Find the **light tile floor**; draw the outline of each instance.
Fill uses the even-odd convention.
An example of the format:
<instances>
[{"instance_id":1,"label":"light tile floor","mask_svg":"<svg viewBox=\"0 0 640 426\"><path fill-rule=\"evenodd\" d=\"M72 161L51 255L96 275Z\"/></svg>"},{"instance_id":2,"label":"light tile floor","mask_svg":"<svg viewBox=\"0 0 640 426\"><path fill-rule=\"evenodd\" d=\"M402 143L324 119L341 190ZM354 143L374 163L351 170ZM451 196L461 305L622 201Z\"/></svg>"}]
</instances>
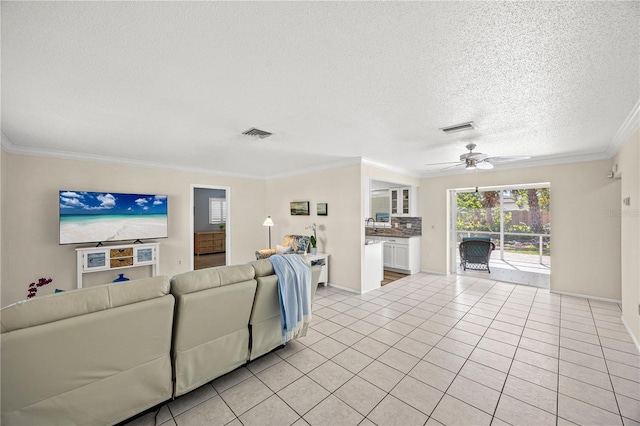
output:
<instances>
[{"instance_id":1,"label":"light tile floor","mask_svg":"<svg viewBox=\"0 0 640 426\"><path fill-rule=\"evenodd\" d=\"M163 406L158 414L157 424L170 425L411 425L556 425L587 424L628 426L640 424L640 355L620 320L621 310L617 304L551 294L548 290L467 276L439 276L420 273L404 278L365 295L357 295L329 287L319 287L314 305L314 318L308 335ZM154 424L154 412L131 421L129 425Z\"/></svg>"}]
</instances>

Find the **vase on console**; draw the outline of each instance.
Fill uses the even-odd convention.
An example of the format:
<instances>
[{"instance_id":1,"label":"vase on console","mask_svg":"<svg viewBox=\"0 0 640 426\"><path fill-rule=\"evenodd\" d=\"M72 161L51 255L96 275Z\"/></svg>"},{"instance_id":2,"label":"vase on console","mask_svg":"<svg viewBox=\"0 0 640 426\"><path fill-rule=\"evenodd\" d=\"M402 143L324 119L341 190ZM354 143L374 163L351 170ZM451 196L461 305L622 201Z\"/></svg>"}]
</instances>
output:
<instances>
[{"instance_id":1,"label":"vase on console","mask_svg":"<svg viewBox=\"0 0 640 426\"><path fill-rule=\"evenodd\" d=\"M115 282L121 282L127 281L131 280L123 275L125 274L119 274L118 278L112 281Z\"/></svg>"}]
</instances>

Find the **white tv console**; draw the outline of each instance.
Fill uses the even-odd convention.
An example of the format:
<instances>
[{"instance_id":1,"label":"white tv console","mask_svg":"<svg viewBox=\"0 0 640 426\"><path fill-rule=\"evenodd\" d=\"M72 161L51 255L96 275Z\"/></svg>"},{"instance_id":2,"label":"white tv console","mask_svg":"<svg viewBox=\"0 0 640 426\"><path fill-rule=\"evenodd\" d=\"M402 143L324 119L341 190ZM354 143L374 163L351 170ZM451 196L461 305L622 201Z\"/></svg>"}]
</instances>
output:
<instances>
[{"instance_id":1,"label":"white tv console","mask_svg":"<svg viewBox=\"0 0 640 426\"><path fill-rule=\"evenodd\" d=\"M159 273L159 249L160 243L142 243L140 244L134 244L94 247L90 248L80 248L76 249L77 255L77 288L82 288L83 284L83 274L88 273L111 270L116 271L123 269L152 265L152 276L157 276Z\"/></svg>"}]
</instances>

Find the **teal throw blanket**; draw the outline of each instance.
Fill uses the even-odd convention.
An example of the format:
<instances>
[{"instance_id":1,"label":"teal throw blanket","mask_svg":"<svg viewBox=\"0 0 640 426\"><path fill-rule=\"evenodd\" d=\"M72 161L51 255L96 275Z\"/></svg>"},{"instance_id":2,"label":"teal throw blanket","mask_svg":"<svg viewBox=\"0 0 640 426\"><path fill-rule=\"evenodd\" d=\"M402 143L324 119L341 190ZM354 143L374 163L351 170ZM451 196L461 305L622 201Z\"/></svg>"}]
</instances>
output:
<instances>
[{"instance_id":1,"label":"teal throw blanket","mask_svg":"<svg viewBox=\"0 0 640 426\"><path fill-rule=\"evenodd\" d=\"M311 269L304 261L300 255L294 254L274 255L269 257L278 278L278 287L281 312L282 340L283 344L292 339L305 336L307 328L312 316L311 309Z\"/></svg>"}]
</instances>

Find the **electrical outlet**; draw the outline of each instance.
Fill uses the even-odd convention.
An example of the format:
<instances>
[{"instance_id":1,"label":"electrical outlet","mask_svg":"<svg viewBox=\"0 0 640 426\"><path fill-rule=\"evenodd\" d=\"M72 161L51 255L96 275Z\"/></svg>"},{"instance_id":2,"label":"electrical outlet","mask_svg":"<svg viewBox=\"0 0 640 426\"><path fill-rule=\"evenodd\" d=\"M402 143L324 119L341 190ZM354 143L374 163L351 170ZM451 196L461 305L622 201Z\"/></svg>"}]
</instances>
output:
<instances>
[{"instance_id":1,"label":"electrical outlet","mask_svg":"<svg viewBox=\"0 0 640 426\"><path fill-rule=\"evenodd\" d=\"M411 223L407 223L406 227L408 228L406 229L411 229L412 225Z\"/></svg>"},{"instance_id":2,"label":"electrical outlet","mask_svg":"<svg viewBox=\"0 0 640 426\"><path fill-rule=\"evenodd\" d=\"M398 223L395 223L394 226L396 228L398 228Z\"/></svg>"},{"instance_id":3,"label":"electrical outlet","mask_svg":"<svg viewBox=\"0 0 640 426\"><path fill-rule=\"evenodd\" d=\"M178 260L177 263L178 265L182 265L182 260Z\"/></svg>"}]
</instances>

